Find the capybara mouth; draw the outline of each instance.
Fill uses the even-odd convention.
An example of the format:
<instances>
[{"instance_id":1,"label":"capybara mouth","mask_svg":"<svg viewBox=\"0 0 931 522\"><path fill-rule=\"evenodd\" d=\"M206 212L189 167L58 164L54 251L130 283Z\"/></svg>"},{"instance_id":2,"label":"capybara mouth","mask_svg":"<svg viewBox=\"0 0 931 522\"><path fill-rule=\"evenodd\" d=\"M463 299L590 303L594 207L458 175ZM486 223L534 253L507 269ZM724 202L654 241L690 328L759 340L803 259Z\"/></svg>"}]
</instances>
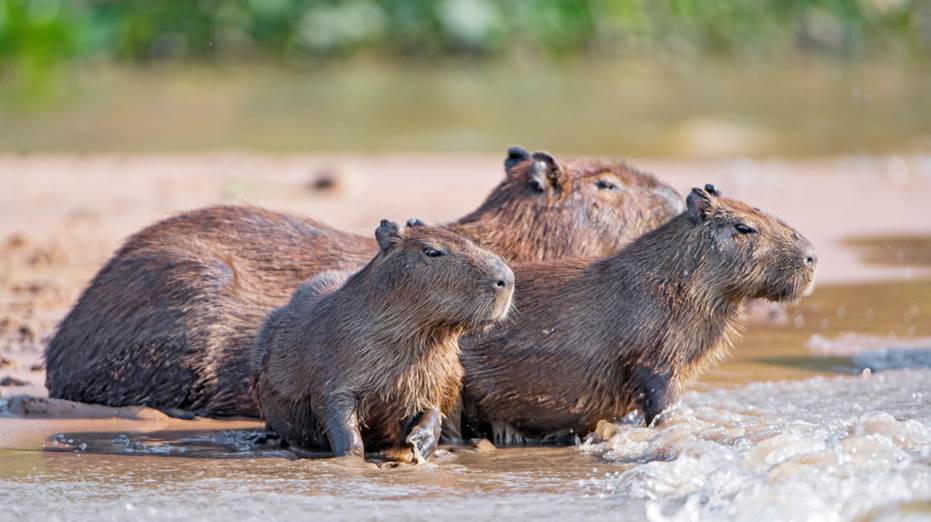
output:
<instances>
[{"instance_id":1,"label":"capybara mouth","mask_svg":"<svg viewBox=\"0 0 931 522\"><path fill-rule=\"evenodd\" d=\"M763 298L776 302L795 301L809 295L814 291L815 285L814 271L810 271L784 283L784 284L769 295Z\"/></svg>"},{"instance_id":2,"label":"capybara mouth","mask_svg":"<svg viewBox=\"0 0 931 522\"><path fill-rule=\"evenodd\" d=\"M513 292L509 292L506 297L499 298L496 303L493 315L493 322L499 322L503 321L508 317L513 305Z\"/></svg>"},{"instance_id":3,"label":"capybara mouth","mask_svg":"<svg viewBox=\"0 0 931 522\"><path fill-rule=\"evenodd\" d=\"M814 276L809 279L808 283L803 290L800 297L806 297L810 295L814 292L816 285L816 280Z\"/></svg>"},{"instance_id":4,"label":"capybara mouth","mask_svg":"<svg viewBox=\"0 0 931 522\"><path fill-rule=\"evenodd\" d=\"M475 326L476 330L483 333L489 331L494 325L503 321L507 318L512 307L512 294L496 298L493 303L487 316L477 319Z\"/></svg>"},{"instance_id":5,"label":"capybara mouth","mask_svg":"<svg viewBox=\"0 0 931 522\"><path fill-rule=\"evenodd\" d=\"M799 299L811 295L815 288L817 268L815 267L803 269L801 276L799 280L797 296L794 299Z\"/></svg>"}]
</instances>

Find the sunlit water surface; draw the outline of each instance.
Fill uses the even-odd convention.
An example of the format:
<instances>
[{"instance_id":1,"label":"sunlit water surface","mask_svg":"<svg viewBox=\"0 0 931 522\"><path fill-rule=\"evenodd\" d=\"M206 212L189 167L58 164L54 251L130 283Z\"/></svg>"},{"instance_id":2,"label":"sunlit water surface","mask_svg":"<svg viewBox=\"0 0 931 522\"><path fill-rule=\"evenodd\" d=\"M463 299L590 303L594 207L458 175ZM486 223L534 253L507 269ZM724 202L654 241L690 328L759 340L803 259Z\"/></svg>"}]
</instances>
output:
<instances>
[{"instance_id":1,"label":"sunlit water surface","mask_svg":"<svg viewBox=\"0 0 931 522\"><path fill-rule=\"evenodd\" d=\"M428 465L379 470L322 459L298 459L284 450L252 446L247 435L260 425L206 421L86 421L25 419L0 416L0 520L188 520L438 518L502 519L745 520L931 520L931 284L927 280L824 288L788 311L780 324L752 324L727 363L711 371L653 428L640 427L635 416L617 425L605 425L574 447L502 449L480 453L460 448Z\"/></svg>"}]
</instances>

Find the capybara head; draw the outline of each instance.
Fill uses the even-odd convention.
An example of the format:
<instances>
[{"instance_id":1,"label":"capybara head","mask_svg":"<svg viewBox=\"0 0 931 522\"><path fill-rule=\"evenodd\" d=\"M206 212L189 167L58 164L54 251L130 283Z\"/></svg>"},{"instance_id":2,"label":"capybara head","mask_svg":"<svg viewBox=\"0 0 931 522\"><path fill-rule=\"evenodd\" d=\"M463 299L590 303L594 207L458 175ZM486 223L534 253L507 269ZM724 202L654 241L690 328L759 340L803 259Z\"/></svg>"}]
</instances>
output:
<instances>
[{"instance_id":1,"label":"capybara head","mask_svg":"<svg viewBox=\"0 0 931 522\"><path fill-rule=\"evenodd\" d=\"M707 271L708 280L719 285L719 289L729 296L741 298L760 298L775 301L795 300L809 293L813 287L817 262L817 255L813 246L806 238L780 220L762 211L730 198L720 197L720 192L712 185L708 184L703 188L693 188L687 199L687 217L694 229L688 240L704 245L697 270Z\"/></svg>"},{"instance_id":2,"label":"capybara head","mask_svg":"<svg viewBox=\"0 0 931 522\"><path fill-rule=\"evenodd\" d=\"M505 160L506 179L496 187L476 213L467 217L464 221L478 214L489 220L491 214L499 216L495 226L521 238L525 247L538 249L521 260L541 260L572 256L606 256L614 253L624 245L646 232L656 228L684 210L684 202L677 192L651 175L637 170L622 162L580 159L561 161L544 152L530 152L520 147L511 147Z\"/></svg>"},{"instance_id":3,"label":"capybara head","mask_svg":"<svg viewBox=\"0 0 931 522\"><path fill-rule=\"evenodd\" d=\"M403 229L391 221L382 220L375 234L381 251L372 266L380 273L377 280L392 297L393 305L401 306L406 313L433 318L437 323L468 328L482 328L505 318L510 308L514 285L514 274L502 258L474 244L468 239L444 229L427 226L419 220L411 219Z\"/></svg>"}]
</instances>

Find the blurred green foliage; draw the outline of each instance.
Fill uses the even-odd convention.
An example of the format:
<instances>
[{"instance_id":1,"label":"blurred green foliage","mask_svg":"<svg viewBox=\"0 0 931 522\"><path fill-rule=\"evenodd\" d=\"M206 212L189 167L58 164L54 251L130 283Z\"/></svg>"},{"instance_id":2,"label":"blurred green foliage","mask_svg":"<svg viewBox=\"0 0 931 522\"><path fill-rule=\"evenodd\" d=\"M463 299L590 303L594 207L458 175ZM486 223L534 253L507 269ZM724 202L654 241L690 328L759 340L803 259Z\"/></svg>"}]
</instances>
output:
<instances>
[{"instance_id":1,"label":"blurred green foliage","mask_svg":"<svg viewBox=\"0 0 931 522\"><path fill-rule=\"evenodd\" d=\"M0 0L0 70L40 71L57 63L100 59L139 62L159 60L273 60L301 64L368 53L408 59L432 59L458 55L485 56L549 57L582 54L604 54L646 59L659 55L685 56L774 57L807 53L846 57L881 56L891 52L909 56L931 51L931 2L924 0L659 0L311 0Z\"/></svg>"},{"instance_id":2,"label":"blurred green foliage","mask_svg":"<svg viewBox=\"0 0 931 522\"><path fill-rule=\"evenodd\" d=\"M0 150L171 150L235 146L275 150L408 150L414 146L438 150L497 150L501 143L522 142L595 154L617 150L653 154L709 154L709 150L762 154L815 154L851 151L927 150L931 133L927 94L931 78L931 0L96 0L0 0Z\"/></svg>"}]
</instances>

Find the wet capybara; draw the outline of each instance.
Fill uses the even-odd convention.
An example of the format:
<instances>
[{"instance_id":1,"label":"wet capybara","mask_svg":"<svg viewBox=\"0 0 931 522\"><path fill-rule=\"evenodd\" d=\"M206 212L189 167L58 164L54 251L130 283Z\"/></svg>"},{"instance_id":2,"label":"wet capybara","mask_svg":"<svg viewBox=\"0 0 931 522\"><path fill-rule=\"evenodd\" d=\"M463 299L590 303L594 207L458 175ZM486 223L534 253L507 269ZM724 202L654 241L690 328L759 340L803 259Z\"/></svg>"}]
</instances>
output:
<instances>
[{"instance_id":1,"label":"wet capybara","mask_svg":"<svg viewBox=\"0 0 931 522\"><path fill-rule=\"evenodd\" d=\"M710 363L720 358L740 325L742 304L751 299L778 301L797 300L813 287L817 258L810 242L778 219L738 201L718 196L714 186L693 189L687 200L687 211L657 229L644 235L614 255L597 260L572 259L549 262L511 264L518 282L514 319L488 333L463 338L461 359L466 372L463 387L463 427L465 436L488 436L500 444L561 440L590 432L600 419L615 421L634 409L640 409L648 425L673 400L678 388Z\"/></svg>"},{"instance_id":2,"label":"wet capybara","mask_svg":"<svg viewBox=\"0 0 931 522\"><path fill-rule=\"evenodd\" d=\"M271 312L259 335L252 361L261 360L254 378L254 393L267 426L291 446L303 449L329 448L336 456L364 456L364 450L389 450L392 457L422 462L431 456L439 440L443 416L459 399L462 372L458 340L466 330L480 329L504 318L509 310L514 284L514 275L502 259L456 234L411 220L404 230L384 219L375 233L380 251L372 261L339 286L342 276L326 271L298 289L288 305Z\"/></svg>"},{"instance_id":3,"label":"wet capybara","mask_svg":"<svg viewBox=\"0 0 931 522\"><path fill-rule=\"evenodd\" d=\"M63 321L46 349L47 371L46 383L51 397L113 406L146 405L168 411L186 410L207 416L258 415L249 387L248 354L266 314L284 304L301 283L324 271L358 269L378 251L377 244L370 238L338 231L316 221L250 207L219 206L192 211L161 221L132 236L101 269ZM510 260L544 260L570 255L608 255L644 231L655 227L679 212L685 203L670 187L622 163L585 160L556 161L551 156L514 147L507 153L505 178L476 211L445 227Z\"/></svg>"}]
</instances>

